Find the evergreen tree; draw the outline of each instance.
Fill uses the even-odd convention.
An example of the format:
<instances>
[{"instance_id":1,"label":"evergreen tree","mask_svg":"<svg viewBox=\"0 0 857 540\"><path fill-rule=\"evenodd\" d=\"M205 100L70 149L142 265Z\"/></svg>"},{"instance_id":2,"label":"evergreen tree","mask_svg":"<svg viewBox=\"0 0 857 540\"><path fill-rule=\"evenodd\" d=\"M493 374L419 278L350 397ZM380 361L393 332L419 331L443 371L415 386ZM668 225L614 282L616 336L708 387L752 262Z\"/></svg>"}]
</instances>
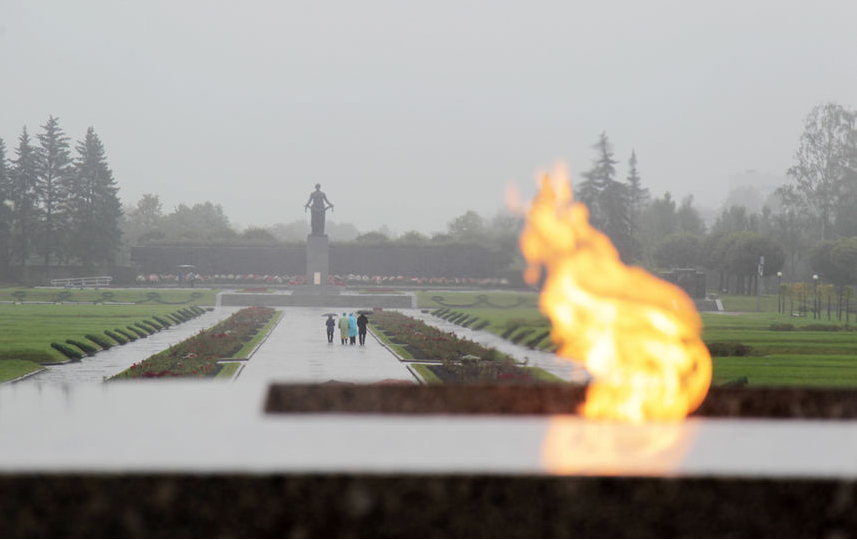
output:
<instances>
[{"instance_id":1,"label":"evergreen tree","mask_svg":"<svg viewBox=\"0 0 857 540\"><path fill-rule=\"evenodd\" d=\"M628 162L629 171L626 180L627 188L629 199L629 204L635 224L639 224L639 220L643 209L649 201L650 195L649 190L643 187L637 168L637 157L633 149Z\"/></svg>"},{"instance_id":2,"label":"evergreen tree","mask_svg":"<svg viewBox=\"0 0 857 540\"><path fill-rule=\"evenodd\" d=\"M52 256L60 254L64 233L66 229L66 217L62 203L67 197L71 171L71 162L68 138L59 126L57 118L50 116L48 122L42 126L43 132L38 135L39 146L36 150L37 158L37 178L36 191L42 218L37 249L44 259L46 265L51 264Z\"/></svg>"},{"instance_id":3,"label":"evergreen tree","mask_svg":"<svg viewBox=\"0 0 857 540\"><path fill-rule=\"evenodd\" d=\"M7 165L6 151L5 142L0 137L0 259L2 266L8 262L11 237L11 210L7 203L9 199L11 186L10 170Z\"/></svg>"},{"instance_id":4,"label":"evergreen tree","mask_svg":"<svg viewBox=\"0 0 857 540\"><path fill-rule=\"evenodd\" d=\"M11 180L9 184L9 199L12 204L12 260L17 260L20 264L25 265L30 254L34 240L34 232L39 221L36 190L38 170L36 154L25 126L18 140L18 146L16 150L16 158L12 162Z\"/></svg>"},{"instance_id":5,"label":"evergreen tree","mask_svg":"<svg viewBox=\"0 0 857 540\"><path fill-rule=\"evenodd\" d=\"M591 224L606 234L617 248L623 260L630 261L638 256L638 244L633 234L633 222L627 185L616 180L615 164L619 163L613 158L612 148L607 137L606 132L602 132L597 143L593 147L600 154L589 171L582 173L585 181L581 183L578 197L590 210Z\"/></svg>"},{"instance_id":6,"label":"evergreen tree","mask_svg":"<svg viewBox=\"0 0 857 540\"><path fill-rule=\"evenodd\" d=\"M121 234L119 223L122 212L120 202L117 195L118 189L107 161L103 144L91 126L87 131L85 138L76 145L77 156L75 160L69 189L68 206L70 230L70 244L73 253L85 267L90 268L95 264L112 262L120 246Z\"/></svg>"}]
</instances>

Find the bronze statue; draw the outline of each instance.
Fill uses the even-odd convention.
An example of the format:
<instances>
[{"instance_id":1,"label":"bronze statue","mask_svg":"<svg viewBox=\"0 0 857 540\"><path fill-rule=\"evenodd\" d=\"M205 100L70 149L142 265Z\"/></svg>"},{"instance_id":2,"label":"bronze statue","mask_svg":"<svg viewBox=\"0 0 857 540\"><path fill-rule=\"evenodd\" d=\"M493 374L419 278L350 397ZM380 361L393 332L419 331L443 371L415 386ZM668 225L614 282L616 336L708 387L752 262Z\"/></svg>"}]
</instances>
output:
<instances>
[{"instance_id":1,"label":"bronze statue","mask_svg":"<svg viewBox=\"0 0 857 540\"><path fill-rule=\"evenodd\" d=\"M320 184L315 184L315 191L310 194L309 199L305 205L305 212L308 207L311 211L311 235L324 235L325 213L327 209L333 209L334 205L328 201L325 193L320 190Z\"/></svg>"}]
</instances>

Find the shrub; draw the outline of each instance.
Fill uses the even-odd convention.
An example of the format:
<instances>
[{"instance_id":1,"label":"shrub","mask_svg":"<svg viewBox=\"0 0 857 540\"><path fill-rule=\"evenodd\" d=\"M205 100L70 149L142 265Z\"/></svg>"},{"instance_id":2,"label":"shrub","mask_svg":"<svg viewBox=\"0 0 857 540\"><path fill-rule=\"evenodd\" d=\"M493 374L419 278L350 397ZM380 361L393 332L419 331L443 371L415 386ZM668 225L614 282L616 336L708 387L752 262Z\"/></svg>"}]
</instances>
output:
<instances>
[{"instance_id":1,"label":"shrub","mask_svg":"<svg viewBox=\"0 0 857 540\"><path fill-rule=\"evenodd\" d=\"M537 334L535 337L524 344L530 348L536 348L538 344L550 335L550 330L548 330Z\"/></svg>"},{"instance_id":2,"label":"shrub","mask_svg":"<svg viewBox=\"0 0 857 540\"><path fill-rule=\"evenodd\" d=\"M505 339L509 339L513 332L518 329L522 325L518 322L511 321L507 323L507 327L505 331L500 336Z\"/></svg>"},{"instance_id":3,"label":"shrub","mask_svg":"<svg viewBox=\"0 0 857 540\"><path fill-rule=\"evenodd\" d=\"M90 345L80 341L76 340L68 339L66 343L74 346L83 351L86 355L91 356L97 352L96 348Z\"/></svg>"},{"instance_id":4,"label":"shrub","mask_svg":"<svg viewBox=\"0 0 857 540\"><path fill-rule=\"evenodd\" d=\"M524 328L512 336L510 340L514 343L518 343L531 334L536 330L529 328Z\"/></svg>"},{"instance_id":5,"label":"shrub","mask_svg":"<svg viewBox=\"0 0 857 540\"><path fill-rule=\"evenodd\" d=\"M464 322L463 320L462 326L469 327L474 323L478 321L479 321L479 317L474 317L467 318Z\"/></svg>"},{"instance_id":6,"label":"shrub","mask_svg":"<svg viewBox=\"0 0 857 540\"><path fill-rule=\"evenodd\" d=\"M111 343L106 339L98 335L91 334L87 334L83 337L93 342L97 345L102 349L108 349L112 347L113 343Z\"/></svg>"},{"instance_id":7,"label":"shrub","mask_svg":"<svg viewBox=\"0 0 857 540\"><path fill-rule=\"evenodd\" d=\"M138 326L142 325L145 330L151 334L153 334L162 328L151 321L147 320L144 320L137 323Z\"/></svg>"},{"instance_id":8,"label":"shrub","mask_svg":"<svg viewBox=\"0 0 857 540\"><path fill-rule=\"evenodd\" d=\"M461 324L461 322L465 320L468 316L467 315L462 313L451 319L449 321L455 324Z\"/></svg>"},{"instance_id":9,"label":"shrub","mask_svg":"<svg viewBox=\"0 0 857 540\"><path fill-rule=\"evenodd\" d=\"M151 328L147 326L141 322L136 322L131 324L135 327L142 331L143 332L145 332L146 336L150 335L154 333L154 329Z\"/></svg>"},{"instance_id":10,"label":"shrub","mask_svg":"<svg viewBox=\"0 0 857 540\"><path fill-rule=\"evenodd\" d=\"M130 325L126 327L129 331L135 335L140 338L144 338L148 336L150 334L149 333L135 326L130 326Z\"/></svg>"},{"instance_id":11,"label":"shrub","mask_svg":"<svg viewBox=\"0 0 857 540\"><path fill-rule=\"evenodd\" d=\"M114 332L123 337L128 341L135 341L139 336L135 333L129 332L128 330L124 330L119 328L114 328Z\"/></svg>"},{"instance_id":12,"label":"shrub","mask_svg":"<svg viewBox=\"0 0 857 540\"><path fill-rule=\"evenodd\" d=\"M840 331L844 328L838 325L826 324L811 324L801 327L801 330L812 331Z\"/></svg>"},{"instance_id":13,"label":"shrub","mask_svg":"<svg viewBox=\"0 0 857 540\"><path fill-rule=\"evenodd\" d=\"M110 338L117 343L121 345L126 344L129 340L123 336L114 331L110 330L106 330L104 333Z\"/></svg>"},{"instance_id":14,"label":"shrub","mask_svg":"<svg viewBox=\"0 0 857 540\"><path fill-rule=\"evenodd\" d=\"M74 360L80 360L83 355L77 350L65 344L56 342L52 342L51 347L58 351L68 358Z\"/></svg>"},{"instance_id":15,"label":"shrub","mask_svg":"<svg viewBox=\"0 0 857 540\"><path fill-rule=\"evenodd\" d=\"M774 331L793 331L795 327L793 324L787 323L774 323L769 326L769 330Z\"/></svg>"},{"instance_id":16,"label":"shrub","mask_svg":"<svg viewBox=\"0 0 857 540\"><path fill-rule=\"evenodd\" d=\"M183 316L177 313L173 313L168 315L168 317L175 321L176 324L180 324L184 322L186 322L187 319Z\"/></svg>"},{"instance_id":17,"label":"shrub","mask_svg":"<svg viewBox=\"0 0 857 540\"><path fill-rule=\"evenodd\" d=\"M142 321L141 322L151 327L156 331L160 331L163 327L158 323L152 320L147 319Z\"/></svg>"},{"instance_id":18,"label":"shrub","mask_svg":"<svg viewBox=\"0 0 857 540\"><path fill-rule=\"evenodd\" d=\"M152 318L158 323L160 324L162 328L166 328L172 325L171 324L171 323L164 318L159 316L153 316Z\"/></svg>"},{"instance_id":19,"label":"shrub","mask_svg":"<svg viewBox=\"0 0 857 540\"><path fill-rule=\"evenodd\" d=\"M738 378L730 380L722 385L724 387L744 387L748 386L749 382L746 376L743 376Z\"/></svg>"},{"instance_id":20,"label":"shrub","mask_svg":"<svg viewBox=\"0 0 857 540\"><path fill-rule=\"evenodd\" d=\"M449 320L453 318L458 316L459 314L458 312L449 310L441 317L445 320Z\"/></svg>"},{"instance_id":21,"label":"shrub","mask_svg":"<svg viewBox=\"0 0 857 540\"><path fill-rule=\"evenodd\" d=\"M712 357L739 356L747 356L751 355L753 351L751 347L741 343L731 342L715 342L706 344Z\"/></svg>"},{"instance_id":22,"label":"shrub","mask_svg":"<svg viewBox=\"0 0 857 540\"><path fill-rule=\"evenodd\" d=\"M490 325L490 321L486 320L481 320L473 325L472 328L474 330L480 330Z\"/></svg>"}]
</instances>

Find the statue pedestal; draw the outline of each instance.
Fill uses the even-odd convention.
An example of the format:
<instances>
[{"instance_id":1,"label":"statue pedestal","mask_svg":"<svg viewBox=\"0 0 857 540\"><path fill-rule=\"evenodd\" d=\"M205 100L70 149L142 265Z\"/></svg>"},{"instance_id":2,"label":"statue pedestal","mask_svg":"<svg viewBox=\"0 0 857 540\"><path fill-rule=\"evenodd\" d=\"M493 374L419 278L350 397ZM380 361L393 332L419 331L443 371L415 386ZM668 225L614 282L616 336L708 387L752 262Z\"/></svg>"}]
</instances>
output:
<instances>
[{"instance_id":1,"label":"statue pedestal","mask_svg":"<svg viewBox=\"0 0 857 540\"><path fill-rule=\"evenodd\" d=\"M308 286L326 287L328 283L329 265L329 248L327 235L315 235L311 234L307 236L306 255L307 270L306 274Z\"/></svg>"}]
</instances>

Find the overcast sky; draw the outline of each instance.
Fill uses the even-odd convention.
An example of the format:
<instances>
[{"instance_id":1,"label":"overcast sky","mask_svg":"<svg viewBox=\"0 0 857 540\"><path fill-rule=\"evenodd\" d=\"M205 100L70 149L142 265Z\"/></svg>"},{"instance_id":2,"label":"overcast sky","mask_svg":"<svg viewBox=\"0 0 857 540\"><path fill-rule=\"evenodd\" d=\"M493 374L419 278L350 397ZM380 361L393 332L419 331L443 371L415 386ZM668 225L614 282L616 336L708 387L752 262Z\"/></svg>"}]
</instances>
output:
<instances>
[{"instance_id":1,"label":"overcast sky","mask_svg":"<svg viewBox=\"0 0 857 540\"><path fill-rule=\"evenodd\" d=\"M805 116L815 104L833 100L851 109L857 105L857 1L722 1L700 2L610 1L411 1L285 2L0 0L0 132L11 159L22 125L35 134L52 114L73 139L80 139L91 124L103 140L125 204L135 203L143 193L158 193L167 212L177 204L210 201L221 204L235 225L262 226L304 218L302 207L317 181L337 208L330 219L353 223L364 232L385 224L395 231L444 231L447 222L471 208L489 217L502 208L505 185L515 183L531 195L535 171L564 159L576 181L595 156L591 146L604 129L613 143L622 179L631 150L636 149L642 181L654 194L695 195L699 205L715 207L722 202L732 176L749 169L780 177L791 164Z\"/></svg>"}]
</instances>

